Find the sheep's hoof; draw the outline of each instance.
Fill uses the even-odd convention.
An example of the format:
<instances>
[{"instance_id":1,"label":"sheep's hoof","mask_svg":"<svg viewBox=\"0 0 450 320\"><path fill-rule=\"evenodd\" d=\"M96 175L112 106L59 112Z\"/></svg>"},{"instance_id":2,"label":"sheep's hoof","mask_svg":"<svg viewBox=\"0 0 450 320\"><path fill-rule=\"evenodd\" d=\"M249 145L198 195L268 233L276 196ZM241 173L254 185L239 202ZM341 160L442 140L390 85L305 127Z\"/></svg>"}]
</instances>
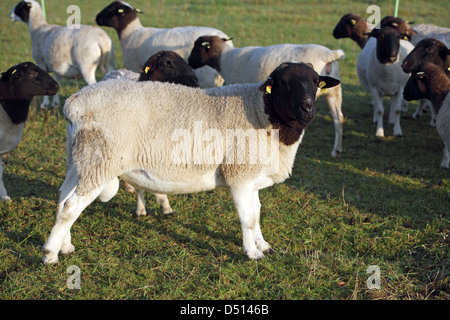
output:
<instances>
[{"instance_id":1,"label":"sheep's hoof","mask_svg":"<svg viewBox=\"0 0 450 320\"><path fill-rule=\"evenodd\" d=\"M44 250L43 252L43 256L42 261L44 265L51 264L57 264L58 262L58 257L57 253L53 252L49 250Z\"/></svg>"},{"instance_id":2,"label":"sheep's hoof","mask_svg":"<svg viewBox=\"0 0 450 320\"><path fill-rule=\"evenodd\" d=\"M267 252L272 250L269 244L264 240L260 239L261 240L257 240L256 243L257 248L262 252Z\"/></svg>"},{"instance_id":3,"label":"sheep's hoof","mask_svg":"<svg viewBox=\"0 0 450 320\"><path fill-rule=\"evenodd\" d=\"M75 252L75 247L71 244L67 244L69 245L63 245L63 246L59 252L60 254L67 255L71 254Z\"/></svg>"},{"instance_id":4,"label":"sheep's hoof","mask_svg":"<svg viewBox=\"0 0 450 320\"><path fill-rule=\"evenodd\" d=\"M7 196L3 196L0 198L2 202L6 202L11 201L11 198L10 197L6 195Z\"/></svg>"},{"instance_id":5,"label":"sheep's hoof","mask_svg":"<svg viewBox=\"0 0 450 320\"><path fill-rule=\"evenodd\" d=\"M144 209L139 209L141 210L136 210L134 217L135 215L135 218L144 217L147 215L146 210Z\"/></svg>"},{"instance_id":6,"label":"sheep's hoof","mask_svg":"<svg viewBox=\"0 0 450 320\"><path fill-rule=\"evenodd\" d=\"M257 250L250 251L246 253L248 257L252 260L259 260L265 258L265 256L260 250L256 249Z\"/></svg>"}]
</instances>

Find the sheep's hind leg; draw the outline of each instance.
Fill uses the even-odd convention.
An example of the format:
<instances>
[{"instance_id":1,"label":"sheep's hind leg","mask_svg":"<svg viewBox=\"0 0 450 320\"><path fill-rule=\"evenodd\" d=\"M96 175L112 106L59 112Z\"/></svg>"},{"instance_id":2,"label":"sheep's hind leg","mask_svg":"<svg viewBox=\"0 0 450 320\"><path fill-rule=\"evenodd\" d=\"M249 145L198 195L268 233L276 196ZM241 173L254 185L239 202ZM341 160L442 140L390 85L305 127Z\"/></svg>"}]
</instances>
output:
<instances>
[{"instance_id":1,"label":"sheep's hind leg","mask_svg":"<svg viewBox=\"0 0 450 320\"><path fill-rule=\"evenodd\" d=\"M1 201L6 201L4 202L11 200L11 199L7 194L6 188L5 188L3 180L3 168L2 161L2 157L0 154L0 197Z\"/></svg>"},{"instance_id":2,"label":"sheep's hind leg","mask_svg":"<svg viewBox=\"0 0 450 320\"><path fill-rule=\"evenodd\" d=\"M53 264L58 262L58 254L61 249L61 253L73 252L73 246L69 246L70 242L70 228L77 219L83 210L99 196L103 188L96 188L89 193L83 196L79 196L76 191L71 194L65 202L58 205L58 210L62 210L57 215L55 224L51 232L47 241L43 247L43 258L42 260L44 264Z\"/></svg>"},{"instance_id":3,"label":"sheep's hind leg","mask_svg":"<svg viewBox=\"0 0 450 320\"><path fill-rule=\"evenodd\" d=\"M374 104L374 116L376 119L377 127L376 132L376 136L379 137L384 137L383 118L384 113L384 109L383 105L382 98L376 89L372 89L371 92L373 98Z\"/></svg>"},{"instance_id":4,"label":"sheep's hind leg","mask_svg":"<svg viewBox=\"0 0 450 320\"><path fill-rule=\"evenodd\" d=\"M400 123L400 118L402 106L403 98L402 93L397 93L395 96L391 97L390 108L393 115L394 132L394 136L398 137L402 136L402 131Z\"/></svg>"},{"instance_id":5,"label":"sheep's hind leg","mask_svg":"<svg viewBox=\"0 0 450 320\"><path fill-rule=\"evenodd\" d=\"M257 227L257 215L255 214L255 210L253 189L251 185L243 185L245 186L235 187L230 189L233 200L237 210L242 229L243 239L243 249L244 251L250 259L257 260L265 257L263 252L257 248L254 235Z\"/></svg>"},{"instance_id":6,"label":"sheep's hind leg","mask_svg":"<svg viewBox=\"0 0 450 320\"><path fill-rule=\"evenodd\" d=\"M168 215L173 214L173 211L170 205L167 195L163 194L154 194L157 202L160 206L164 215Z\"/></svg>"},{"instance_id":7,"label":"sheep's hind leg","mask_svg":"<svg viewBox=\"0 0 450 320\"><path fill-rule=\"evenodd\" d=\"M335 130L335 137L334 146L330 156L335 157L342 152L343 148L342 146L343 132L344 115L343 115L341 110L342 104L342 90L340 84L334 88L328 90L326 94L326 98L329 108L329 110L333 119Z\"/></svg>"}]
</instances>

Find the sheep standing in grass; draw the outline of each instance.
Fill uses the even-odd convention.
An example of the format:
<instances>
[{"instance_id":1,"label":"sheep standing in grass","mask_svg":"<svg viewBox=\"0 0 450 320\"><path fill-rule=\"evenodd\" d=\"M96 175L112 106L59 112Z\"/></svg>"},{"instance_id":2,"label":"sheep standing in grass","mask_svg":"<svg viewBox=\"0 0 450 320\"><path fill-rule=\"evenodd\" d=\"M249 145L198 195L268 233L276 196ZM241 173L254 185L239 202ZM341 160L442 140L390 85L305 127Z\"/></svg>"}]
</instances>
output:
<instances>
[{"instance_id":1,"label":"sheep standing in grass","mask_svg":"<svg viewBox=\"0 0 450 320\"><path fill-rule=\"evenodd\" d=\"M433 106L436 117L436 127L438 132L444 143L443 155L441 165L442 168L449 168L450 156L449 150L450 146L450 95L448 94L450 90L450 80L449 78L441 67L429 62L426 62L419 65L414 68L408 81L404 89L404 98L407 100L429 99Z\"/></svg>"},{"instance_id":2,"label":"sheep standing in grass","mask_svg":"<svg viewBox=\"0 0 450 320\"><path fill-rule=\"evenodd\" d=\"M45 19L39 3L33 0L22 0L11 10L10 17L12 21L22 21L28 25L32 44L32 56L38 66L48 72L53 72L58 83L60 82L61 77L74 78L82 76L88 84L96 83L95 72L98 66L105 73L115 69L114 47L111 38L101 28L93 26L82 26L78 29L70 29L65 26L49 25ZM59 94L55 94L52 104L54 107L60 104ZM49 98L45 96L41 106L44 107L49 104Z\"/></svg>"},{"instance_id":3,"label":"sheep standing in grass","mask_svg":"<svg viewBox=\"0 0 450 320\"><path fill-rule=\"evenodd\" d=\"M398 30L388 27L380 29L374 29L370 34L370 38L361 52L358 57L357 64L357 72L360 83L372 95L374 106L374 112L373 119L377 124L376 137L384 137L383 118L384 110L382 97L387 96L391 96L389 122L394 125L394 136L401 136L402 132L400 124L400 116L403 100L402 92L405 85L408 80L408 75L403 72L401 68L401 64L404 59L414 47L410 42L402 39L404 35L402 35Z\"/></svg>"},{"instance_id":4,"label":"sheep standing in grass","mask_svg":"<svg viewBox=\"0 0 450 320\"><path fill-rule=\"evenodd\" d=\"M186 62L194 42L199 36L207 34L212 34L224 37L228 35L217 29L206 27L197 27L191 26L171 28L169 29L143 27L138 16L141 11L122 1L115 1L102 10L96 17L97 25L111 27L117 31L122 50L124 67L137 73L148 58L148 57L162 50L167 50L177 52ZM206 67L196 71L200 86L204 88L217 86L223 84L223 80L216 71L208 67ZM226 45L232 46L231 42Z\"/></svg>"},{"instance_id":5,"label":"sheep standing in grass","mask_svg":"<svg viewBox=\"0 0 450 320\"><path fill-rule=\"evenodd\" d=\"M57 82L50 77L46 72L30 62L26 62L14 66L2 74L0 81L0 200L5 201L10 200L3 182L3 175L2 156L6 153L16 148L20 141L29 110L30 103L33 97L37 95L52 95L56 94L59 88Z\"/></svg>"},{"instance_id":6,"label":"sheep standing in grass","mask_svg":"<svg viewBox=\"0 0 450 320\"><path fill-rule=\"evenodd\" d=\"M434 38L425 38L417 43L415 47L405 59L402 64L402 68L404 72L409 73L422 63L430 62L441 67L450 78L450 51L444 43ZM422 101L429 101L427 100L421 100L419 107L416 110L413 115L414 120L418 116L422 115L424 108ZM434 112L434 108L431 108L432 119L430 124L436 127L436 116Z\"/></svg>"},{"instance_id":7,"label":"sheep standing in grass","mask_svg":"<svg viewBox=\"0 0 450 320\"><path fill-rule=\"evenodd\" d=\"M149 81L135 82L125 80L103 81L84 88L66 100L64 111L66 117L73 127L73 143L70 149L73 160L69 165L58 202L56 222L43 249L43 263L58 263L58 252L66 254L74 252L69 229L85 208L98 197L101 201L107 201L117 193L119 176L137 188L157 193L185 194L210 190L220 187L229 187L242 227L244 252L252 259L261 259L271 246L263 239L259 222L260 212L259 190L284 181L291 173L296 153L306 128L315 118L315 97L318 87L328 88L339 84L339 80L319 75L310 67L302 63L283 63L265 81L255 84L229 85L217 88L201 89L174 84Z\"/></svg>"},{"instance_id":8,"label":"sheep standing in grass","mask_svg":"<svg viewBox=\"0 0 450 320\"><path fill-rule=\"evenodd\" d=\"M189 63L194 69L207 65L211 66L221 74L227 84L246 83L257 83L264 79L280 64L287 61L299 61L312 64L314 69L320 74L340 79L338 60L344 58L344 52L340 50L331 50L318 44L306 44L302 45L284 44L265 47L254 47L230 48L227 44L229 39L216 36L202 36L196 40L189 59ZM344 117L341 110L342 102L342 90L340 84L328 90L320 90L319 88L316 96L325 95L335 126L335 138L334 145L331 155L336 157L342 150L342 141Z\"/></svg>"}]
</instances>

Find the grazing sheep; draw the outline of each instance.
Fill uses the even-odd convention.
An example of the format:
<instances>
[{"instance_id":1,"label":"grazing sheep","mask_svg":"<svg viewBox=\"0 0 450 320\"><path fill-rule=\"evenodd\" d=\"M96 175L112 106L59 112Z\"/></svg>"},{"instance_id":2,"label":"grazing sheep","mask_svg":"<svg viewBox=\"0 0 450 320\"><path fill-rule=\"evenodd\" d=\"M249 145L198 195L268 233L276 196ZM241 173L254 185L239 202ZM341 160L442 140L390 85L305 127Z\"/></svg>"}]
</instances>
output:
<instances>
[{"instance_id":1,"label":"grazing sheep","mask_svg":"<svg viewBox=\"0 0 450 320\"><path fill-rule=\"evenodd\" d=\"M37 95L52 95L56 94L59 88L57 82L50 77L46 72L30 62L23 62L12 67L2 74L0 80L0 200L5 201L10 200L3 182L3 175L2 156L8 152L16 148L20 141L29 110L30 103L33 97Z\"/></svg>"},{"instance_id":2,"label":"grazing sheep","mask_svg":"<svg viewBox=\"0 0 450 320\"><path fill-rule=\"evenodd\" d=\"M416 100L425 98L430 100L434 109L436 116L436 127L438 132L444 143L443 155L441 165L442 168L449 168L450 156L449 150L450 146L450 96L448 93L450 90L450 80L442 68L430 62L426 62L417 66L413 69L410 77L404 89L404 98L407 100Z\"/></svg>"},{"instance_id":3,"label":"grazing sheep","mask_svg":"<svg viewBox=\"0 0 450 320\"><path fill-rule=\"evenodd\" d=\"M186 61L192 48L194 41L200 36L207 34L212 34L224 37L228 35L217 29L206 27L197 27L189 26L166 29L143 27L138 16L141 11L122 1L114 1L100 12L96 18L97 25L111 27L117 31L122 50L124 67L137 73L150 55L162 50L168 50L176 52ZM216 71L208 67L195 71L199 81L200 86L204 88L217 86L223 84L223 80ZM231 42L226 45L233 47Z\"/></svg>"},{"instance_id":4,"label":"grazing sheep","mask_svg":"<svg viewBox=\"0 0 450 320\"><path fill-rule=\"evenodd\" d=\"M334 38L339 39L348 37L355 41L361 49L364 47L368 39L368 33L371 31L368 29L366 20L359 16L355 15L351 13L347 13L349 14L344 15L335 27L333 33Z\"/></svg>"},{"instance_id":5,"label":"grazing sheep","mask_svg":"<svg viewBox=\"0 0 450 320\"><path fill-rule=\"evenodd\" d=\"M402 39L404 35L402 35L398 30L388 27L380 29L375 29L369 34L370 38L361 52L358 57L357 64L357 72L360 83L372 96L374 104L374 120L377 124L376 137L384 137L383 118L384 110L382 97L387 96L391 96L389 122L394 124L394 136L401 136L402 132L400 124L400 114L402 106L403 98L402 94L404 86L408 80L408 75L403 72L401 68L401 64L404 59L414 47L411 43Z\"/></svg>"},{"instance_id":6,"label":"grazing sheep","mask_svg":"<svg viewBox=\"0 0 450 320\"><path fill-rule=\"evenodd\" d=\"M102 81L83 89L66 100L64 110L66 118L73 126L72 164L67 169L65 181L62 185L58 204L56 222L43 249L43 263L58 263L58 251L67 255L75 250L71 243L70 228L84 209L98 197L104 201L113 197L118 187L118 176L138 188L158 193L184 194L204 191L222 187L229 187L242 226L244 251L252 259L264 258L263 252L270 250L270 246L263 238L259 224L260 208L258 190L284 181L291 173L296 153L306 128L315 118L315 97L317 87L328 88L339 84L339 80L319 75L310 67L302 63L283 63L263 82L256 84L240 84L207 89L192 88L176 84L149 81L135 82L125 80Z\"/></svg>"},{"instance_id":7,"label":"grazing sheep","mask_svg":"<svg viewBox=\"0 0 450 320\"><path fill-rule=\"evenodd\" d=\"M419 65L426 62L430 62L443 68L448 77L450 74L450 51L444 43L436 39L430 38L425 38L417 43L415 47L405 59L402 64L402 68L404 72L409 73ZM423 101L430 101L426 100L420 100L420 104L413 115L414 119L423 114L424 107ZM433 108L430 108L431 112L431 125L436 126L436 116Z\"/></svg>"},{"instance_id":8,"label":"grazing sheep","mask_svg":"<svg viewBox=\"0 0 450 320\"><path fill-rule=\"evenodd\" d=\"M88 84L96 83L95 72L98 66L105 73L115 69L114 47L111 39L103 29L93 26L80 26L80 29L70 29L65 26L49 25L45 19L39 3L33 0L22 0L11 10L10 17L12 21L22 21L28 25L32 44L32 56L38 66L48 72L54 72L56 81L60 83L61 77L74 78L82 76ZM60 104L59 94L56 94L51 105L55 107ZM49 98L45 95L41 107L44 107L49 104Z\"/></svg>"},{"instance_id":9,"label":"grazing sheep","mask_svg":"<svg viewBox=\"0 0 450 320\"><path fill-rule=\"evenodd\" d=\"M189 59L189 63L194 69L207 65L211 66L221 74L227 84L246 83L257 83L264 79L280 64L287 61L299 61L312 64L315 70L322 75L328 75L337 79L340 79L338 60L344 57L344 52L340 50L331 50L318 44L306 44L302 45L288 44L275 45L267 47L254 47L232 48L226 45L229 39L216 36L202 36L196 40ZM331 155L334 157L342 151L342 138L344 117L341 110L342 100L342 93L341 84L329 90L318 90L317 97L323 94L326 98L335 126L335 138L334 145Z\"/></svg>"}]
</instances>

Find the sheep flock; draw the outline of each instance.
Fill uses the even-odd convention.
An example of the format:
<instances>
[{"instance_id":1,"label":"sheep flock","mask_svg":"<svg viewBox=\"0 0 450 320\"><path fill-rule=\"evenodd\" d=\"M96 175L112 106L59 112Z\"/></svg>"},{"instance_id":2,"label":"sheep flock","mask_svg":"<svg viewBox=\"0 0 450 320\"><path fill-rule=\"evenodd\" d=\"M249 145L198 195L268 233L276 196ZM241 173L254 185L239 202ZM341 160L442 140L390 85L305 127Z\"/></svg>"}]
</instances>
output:
<instances>
[{"instance_id":1,"label":"sheep flock","mask_svg":"<svg viewBox=\"0 0 450 320\"><path fill-rule=\"evenodd\" d=\"M30 35L30 57L36 62L19 62L3 72L0 81L0 158L19 145L32 97L43 95L42 109L50 105L48 96L54 96L52 107L62 107L66 122L66 178L58 193L55 223L43 248L43 264L57 263L59 254L72 254L75 249L71 242L71 228L82 212L96 199L106 203L118 192L121 180L127 192L137 192L136 216L146 216L144 191L153 193L165 216L174 215L168 197L172 194L188 194L228 187L241 224L243 251L251 259L260 259L273 250L263 237L260 222L261 204L258 191L290 178L299 147L316 115L316 99L326 99L335 132L330 157L338 157L345 149L343 135L345 131L345 95L341 81L339 61L346 58L341 48L329 48L315 43L275 44L264 47L235 47L232 36L221 30L206 26L193 27L158 28L143 26L139 17L145 13L125 1L115 1L97 11L96 26L82 25L76 29L47 23L39 1L21 0L10 10L9 19L27 24ZM449 169L450 155L450 29L432 25L417 25L397 17L387 16L372 30L361 16L348 12L328 34L336 39L349 38L360 48L354 73L372 101L373 113L374 135L383 142L384 97L390 98L389 124L393 124L393 134L398 137L403 135L400 119L409 101L420 101L414 119L429 108L432 119L430 123L441 138L443 151L441 168ZM63 78L83 78L88 85L71 95L62 106L57 92ZM104 29L114 29L123 55L123 69L117 69L113 41ZM0 160L0 201L12 201L3 183L3 167ZM97 67L103 73L102 79L95 79Z\"/></svg>"}]
</instances>

